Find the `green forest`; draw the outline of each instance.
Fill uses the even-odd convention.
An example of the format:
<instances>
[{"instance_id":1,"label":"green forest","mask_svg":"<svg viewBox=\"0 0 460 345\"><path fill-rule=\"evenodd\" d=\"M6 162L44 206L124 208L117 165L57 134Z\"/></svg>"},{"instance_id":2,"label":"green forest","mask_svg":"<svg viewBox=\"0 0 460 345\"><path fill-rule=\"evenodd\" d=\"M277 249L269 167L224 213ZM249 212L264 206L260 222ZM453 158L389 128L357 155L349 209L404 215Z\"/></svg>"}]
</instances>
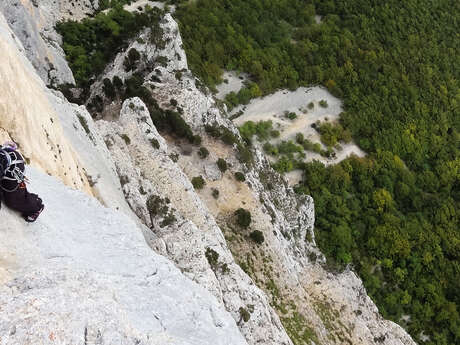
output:
<instances>
[{"instance_id":1,"label":"green forest","mask_svg":"<svg viewBox=\"0 0 460 345\"><path fill-rule=\"evenodd\" d=\"M174 1L178 6L175 16L179 22L190 67L212 89L221 81L223 70L236 70L250 74L251 83L226 101L230 106L248 102L253 97L269 94L280 88L294 89L300 86L323 85L336 96L342 99L344 106L340 125L369 156L365 158L351 158L328 168L318 162L292 165L303 170L305 176L295 191L312 195L315 201L316 213L315 231L320 248L326 254L331 269L342 269L349 264L358 272L371 296L384 316L404 326L418 343L423 335L430 337L424 344L450 345L460 343L460 155L460 93L459 89L460 49L460 2L452 0L390 0L386 1L348 0L199 0L191 2ZM243 136L263 136L270 131L250 124L243 129ZM323 127L324 134L333 133L331 128ZM410 321L402 321L401 315L410 315ZM315 15L321 15L321 23L315 23Z\"/></svg>"}]
</instances>

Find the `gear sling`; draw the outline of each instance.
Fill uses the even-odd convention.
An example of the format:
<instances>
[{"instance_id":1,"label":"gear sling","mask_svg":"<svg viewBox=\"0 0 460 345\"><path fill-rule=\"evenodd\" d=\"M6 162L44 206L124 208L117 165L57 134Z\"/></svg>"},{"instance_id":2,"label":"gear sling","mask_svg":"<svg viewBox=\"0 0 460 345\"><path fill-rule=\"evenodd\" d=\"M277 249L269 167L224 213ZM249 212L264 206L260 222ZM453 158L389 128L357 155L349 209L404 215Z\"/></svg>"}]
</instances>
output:
<instances>
[{"instance_id":1,"label":"gear sling","mask_svg":"<svg viewBox=\"0 0 460 345\"><path fill-rule=\"evenodd\" d=\"M25 167L24 160L20 153L15 150L15 147L7 146L2 146L0 149L0 193L2 194L3 200L8 207L21 213L24 219L29 222L35 221L44 207L41 199L35 194L28 192L26 185L27 180L24 174Z\"/></svg>"}]
</instances>

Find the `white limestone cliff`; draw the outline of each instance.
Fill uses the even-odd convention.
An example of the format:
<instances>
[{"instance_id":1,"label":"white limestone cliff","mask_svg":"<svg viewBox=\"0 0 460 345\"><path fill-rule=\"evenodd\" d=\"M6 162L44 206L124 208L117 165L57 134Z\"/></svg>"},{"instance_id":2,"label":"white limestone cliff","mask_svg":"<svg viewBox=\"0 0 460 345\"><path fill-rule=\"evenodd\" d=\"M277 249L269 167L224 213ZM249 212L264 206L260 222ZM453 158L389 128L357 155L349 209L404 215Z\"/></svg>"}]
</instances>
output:
<instances>
[{"instance_id":1,"label":"white limestone cliff","mask_svg":"<svg viewBox=\"0 0 460 345\"><path fill-rule=\"evenodd\" d=\"M26 55L36 70L41 79L48 85L57 85L65 83L74 83L74 79L71 71L67 63L61 45L61 39L54 29L55 24L59 21L65 19L69 19L78 20L93 12L98 7L98 0L75 0L71 1L63 0L2 0L0 3L0 10L4 15L8 23L15 35L22 44Z\"/></svg>"},{"instance_id":2,"label":"white limestone cliff","mask_svg":"<svg viewBox=\"0 0 460 345\"><path fill-rule=\"evenodd\" d=\"M314 206L311 197L298 198L283 178L273 172L263 153L256 151L251 167L238 161L235 148L206 135L204 125L222 125L238 137L238 132L211 95L189 71L177 24L168 13L161 23L164 33L164 50L135 39L127 49L119 54L92 88L92 95L102 94L102 79L116 75L124 80L133 74L124 70L123 61L129 49L136 48L143 56L139 67L159 106L172 110L171 99L176 100L184 118L210 151L209 157L200 160L194 147L168 135L160 135L152 123L146 106L137 98L107 104L106 120L95 121L84 107L68 103L60 93L48 90L37 74L45 80L49 70L40 53L40 43L23 45L12 32L0 12L0 89L0 135L8 135L18 143L33 165L63 180L69 185L93 195L111 209L104 209L94 200L66 188L32 169L33 187L45 197L46 211L36 224L27 227L11 212L3 208L1 212L6 214L6 227L1 227L0 255L0 301L6 306L0 314L0 344L50 343L55 340L78 343L82 338L100 344L126 343L161 344L168 339L174 344L292 344L300 333L305 344L369 344L408 345L414 343L401 327L383 319L358 278L351 270L336 275L323 268L325 259L316 246L314 236ZM32 2L7 0L0 6L17 32L23 25L28 32L44 32L37 16L47 8L55 9L54 22L66 15L76 19L81 18L89 2L77 1L77 11L70 12L64 1L46 0L35 9L28 7ZM265 242L258 246L249 239L248 233L234 226L233 212L242 206L252 212L251 228L263 231ZM21 12L10 6L28 8L30 27L16 20ZM206 187L196 191L189 180L198 175L205 177ZM214 163L222 157L230 164L230 170L221 174ZM68 79L65 60L59 69L62 81ZM236 181L233 175L238 170L245 174L246 182ZM154 61L160 55L169 61L165 66ZM217 200L211 196L211 188L219 189L220 195ZM163 267L150 277L152 266ZM172 261L179 271L153 251ZM88 301L80 305L79 293ZM165 337L155 339L157 330ZM64 58L56 47L57 58ZM161 305L161 295L168 302Z\"/></svg>"},{"instance_id":3,"label":"white limestone cliff","mask_svg":"<svg viewBox=\"0 0 460 345\"><path fill-rule=\"evenodd\" d=\"M128 217L112 209L105 208L94 199L78 191L70 189L55 179L33 169L27 169L31 180L30 189L40 194L46 203L46 208L37 223L27 224L11 210L2 210L2 224L0 234L0 345L22 344L116 344L161 345L165 344L190 345L242 345L246 344L234 321L212 295L182 275L170 261L155 253L147 246L140 228Z\"/></svg>"}]
</instances>

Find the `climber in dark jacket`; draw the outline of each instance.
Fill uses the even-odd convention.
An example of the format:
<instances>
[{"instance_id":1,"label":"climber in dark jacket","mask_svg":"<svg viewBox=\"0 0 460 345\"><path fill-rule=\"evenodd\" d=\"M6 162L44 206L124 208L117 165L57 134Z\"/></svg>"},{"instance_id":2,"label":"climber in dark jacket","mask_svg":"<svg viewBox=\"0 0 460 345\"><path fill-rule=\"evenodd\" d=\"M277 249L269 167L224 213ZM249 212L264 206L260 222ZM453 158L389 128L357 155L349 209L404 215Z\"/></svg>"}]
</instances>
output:
<instances>
[{"instance_id":1,"label":"climber in dark jacket","mask_svg":"<svg viewBox=\"0 0 460 345\"><path fill-rule=\"evenodd\" d=\"M23 157L16 150L17 148L15 143L7 143L0 147L0 188L3 199L7 206L21 213L24 219L28 222L34 222L43 210L44 206L41 199L36 194L30 193L28 191L25 183L26 179L24 175L25 166Z\"/></svg>"}]
</instances>

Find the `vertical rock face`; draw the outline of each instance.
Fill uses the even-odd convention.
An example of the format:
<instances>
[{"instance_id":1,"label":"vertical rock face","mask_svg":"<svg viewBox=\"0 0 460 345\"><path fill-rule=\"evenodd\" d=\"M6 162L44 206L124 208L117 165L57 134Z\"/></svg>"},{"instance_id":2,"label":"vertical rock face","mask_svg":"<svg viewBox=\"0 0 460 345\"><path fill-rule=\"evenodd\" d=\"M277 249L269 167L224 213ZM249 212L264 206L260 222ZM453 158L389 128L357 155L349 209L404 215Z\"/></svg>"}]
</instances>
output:
<instances>
[{"instance_id":1,"label":"vertical rock face","mask_svg":"<svg viewBox=\"0 0 460 345\"><path fill-rule=\"evenodd\" d=\"M75 0L71 1L63 0L2 0L0 3L0 9L14 33L21 42L25 50L25 54L32 64L43 81L48 85L57 85L65 83L74 83L74 79L71 71L67 64L62 48L60 46L61 40L54 27L57 22L63 19L69 19L78 20L91 13L98 7L98 0Z\"/></svg>"},{"instance_id":2,"label":"vertical rock face","mask_svg":"<svg viewBox=\"0 0 460 345\"><path fill-rule=\"evenodd\" d=\"M132 209L151 229L151 233L147 235L148 241L158 252L172 259L182 271L186 275L210 291L233 316L249 343L280 344L291 344L276 314L269 304L265 295L240 268L235 262L227 247L223 234L212 216L195 191L189 180L176 163L169 157L166 142L158 133L153 125L146 107L138 97L124 101L118 123L112 122L98 121L99 130L107 143L121 179L126 198ZM244 310L250 310L250 319L244 320Z\"/></svg>"},{"instance_id":3,"label":"vertical rock face","mask_svg":"<svg viewBox=\"0 0 460 345\"><path fill-rule=\"evenodd\" d=\"M23 54L24 50L20 42L14 39L14 35L9 28L3 15L0 12L0 128L7 132L10 138L18 143L22 153L33 165L38 166L48 173L62 178L65 183L74 187L91 191L82 167L78 164L78 158L73 149L64 136L60 122L49 98L50 92L45 86Z\"/></svg>"}]
</instances>

